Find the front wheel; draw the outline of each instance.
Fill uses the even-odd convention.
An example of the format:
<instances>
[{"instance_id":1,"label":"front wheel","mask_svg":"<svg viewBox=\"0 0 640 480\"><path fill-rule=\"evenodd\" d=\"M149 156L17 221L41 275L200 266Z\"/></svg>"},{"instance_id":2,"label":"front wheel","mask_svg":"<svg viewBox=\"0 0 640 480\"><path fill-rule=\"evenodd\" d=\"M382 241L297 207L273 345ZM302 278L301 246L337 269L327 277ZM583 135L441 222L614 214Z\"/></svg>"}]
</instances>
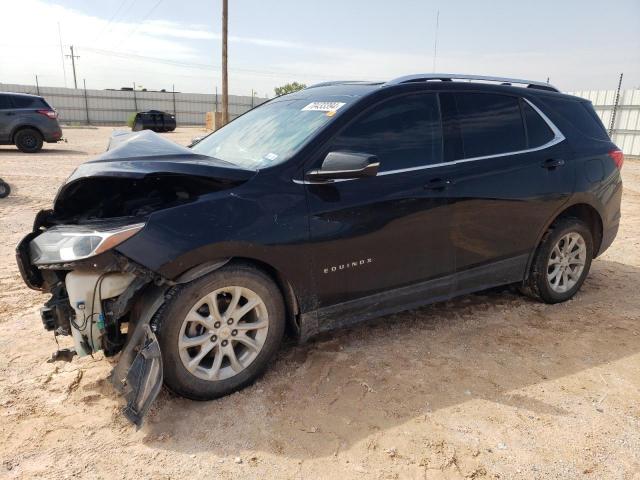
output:
<instances>
[{"instance_id":1,"label":"front wheel","mask_svg":"<svg viewBox=\"0 0 640 480\"><path fill-rule=\"evenodd\" d=\"M165 383L169 389L185 397L197 400L208 400L229 394L250 384L264 372L280 346L285 327L285 315L283 299L278 288L269 277L262 272L248 265L228 265L177 290L161 312L158 321L158 337L163 357Z\"/></svg>"},{"instance_id":2,"label":"front wheel","mask_svg":"<svg viewBox=\"0 0 640 480\"><path fill-rule=\"evenodd\" d=\"M594 251L592 234L588 226L581 220L574 218L567 218L558 221L552 225L539 246L532 264L530 275L525 284L525 293L529 294L551 304L565 301L573 297L582 285L589 271Z\"/></svg>"}]
</instances>

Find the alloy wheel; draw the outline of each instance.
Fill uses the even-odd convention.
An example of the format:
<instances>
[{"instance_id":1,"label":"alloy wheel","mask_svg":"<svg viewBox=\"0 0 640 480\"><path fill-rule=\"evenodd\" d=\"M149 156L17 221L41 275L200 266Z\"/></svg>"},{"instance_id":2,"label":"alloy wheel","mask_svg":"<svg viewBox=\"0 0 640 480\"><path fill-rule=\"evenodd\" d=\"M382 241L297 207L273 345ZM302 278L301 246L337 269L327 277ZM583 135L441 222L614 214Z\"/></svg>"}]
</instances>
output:
<instances>
[{"instance_id":1,"label":"alloy wheel","mask_svg":"<svg viewBox=\"0 0 640 480\"><path fill-rule=\"evenodd\" d=\"M570 232L560 238L551 251L547 266L547 280L551 289L557 293L564 293L572 289L579 281L583 272L587 257L587 250L584 238L578 232Z\"/></svg>"},{"instance_id":2,"label":"alloy wheel","mask_svg":"<svg viewBox=\"0 0 640 480\"><path fill-rule=\"evenodd\" d=\"M238 286L230 286L213 291L195 303L183 321L178 340L179 353L184 367L192 374L201 379L211 381L223 380L234 376L246 369L255 359L262 349L266 340L269 326L269 320L266 306L260 296L250 289Z\"/></svg>"}]
</instances>

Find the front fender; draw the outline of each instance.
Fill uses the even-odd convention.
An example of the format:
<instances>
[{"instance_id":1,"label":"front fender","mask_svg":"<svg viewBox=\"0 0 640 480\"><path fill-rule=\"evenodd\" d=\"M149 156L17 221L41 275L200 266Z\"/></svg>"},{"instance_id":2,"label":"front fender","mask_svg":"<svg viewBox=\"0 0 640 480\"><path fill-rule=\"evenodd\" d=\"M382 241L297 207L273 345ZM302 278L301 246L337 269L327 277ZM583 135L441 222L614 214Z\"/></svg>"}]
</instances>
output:
<instances>
[{"instance_id":1,"label":"front fender","mask_svg":"<svg viewBox=\"0 0 640 480\"><path fill-rule=\"evenodd\" d=\"M312 273L306 200L302 186L290 183L291 187L267 187L263 185L252 187L248 184L232 192L220 192L192 203L153 213L142 231L116 247L119 252L136 262L170 280L180 283L205 266L216 268L218 263L233 258L254 260L267 265L279 272L289 281L299 297L304 308L305 298L310 297L312 292L311 283ZM252 188L268 193L258 195ZM286 188L298 188L294 192Z\"/></svg>"}]
</instances>

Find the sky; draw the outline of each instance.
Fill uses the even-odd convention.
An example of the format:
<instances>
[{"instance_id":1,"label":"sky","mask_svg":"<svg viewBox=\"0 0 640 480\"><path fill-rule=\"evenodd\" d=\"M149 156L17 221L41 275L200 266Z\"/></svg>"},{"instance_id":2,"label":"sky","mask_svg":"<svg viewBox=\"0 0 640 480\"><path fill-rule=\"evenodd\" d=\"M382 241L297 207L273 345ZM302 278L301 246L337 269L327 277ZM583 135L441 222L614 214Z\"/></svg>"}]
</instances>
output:
<instances>
[{"instance_id":1,"label":"sky","mask_svg":"<svg viewBox=\"0 0 640 480\"><path fill-rule=\"evenodd\" d=\"M514 77L547 81L564 91L616 88L619 74L624 71L623 88L640 88L640 0L579 1L567 0L506 1L456 0L443 1L382 0L229 0L229 93L272 97L274 87L293 81L311 84L329 80L385 80L406 74L440 72ZM37 74L40 85L73 87L73 77L69 46L74 45L78 86L85 80L88 88L117 88L134 85L155 90L172 88L184 92L213 93L221 88L221 0L0 0L3 20L0 30L0 83L34 84Z\"/></svg>"}]
</instances>

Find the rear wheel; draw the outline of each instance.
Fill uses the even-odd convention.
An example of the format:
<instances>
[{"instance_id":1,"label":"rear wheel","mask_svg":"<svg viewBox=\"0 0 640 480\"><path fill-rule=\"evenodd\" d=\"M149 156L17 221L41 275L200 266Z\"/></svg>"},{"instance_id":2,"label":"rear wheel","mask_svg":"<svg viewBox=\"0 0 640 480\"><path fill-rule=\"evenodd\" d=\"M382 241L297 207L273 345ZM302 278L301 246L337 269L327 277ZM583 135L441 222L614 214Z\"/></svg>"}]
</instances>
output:
<instances>
[{"instance_id":1,"label":"rear wheel","mask_svg":"<svg viewBox=\"0 0 640 480\"><path fill-rule=\"evenodd\" d=\"M170 389L183 396L198 400L213 399L233 392L250 384L263 373L279 348L285 327L284 305L279 289L266 274L247 265L229 265L187 285L169 302L160 314L158 336L163 357L165 383Z\"/></svg>"},{"instance_id":2,"label":"rear wheel","mask_svg":"<svg viewBox=\"0 0 640 480\"><path fill-rule=\"evenodd\" d=\"M538 298L547 303L557 303L565 301L573 297L580 288L588 274L593 256L593 238L590 230L584 222L575 218L567 218L555 222L544 237L537 251L532 265L530 274L525 285L525 293Z\"/></svg>"},{"instance_id":3,"label":"rear wheel","mask_svg":"<svg viewBox=\"0 0 640 480\"><path fill-rule=\"evenodd\" d=\"M31 128L26 128L17 132L14 138L15 144L19 150L25 153L35 153L41 150L43 143L43 135L38 131Z\"/></svg>"}]
</instances>

